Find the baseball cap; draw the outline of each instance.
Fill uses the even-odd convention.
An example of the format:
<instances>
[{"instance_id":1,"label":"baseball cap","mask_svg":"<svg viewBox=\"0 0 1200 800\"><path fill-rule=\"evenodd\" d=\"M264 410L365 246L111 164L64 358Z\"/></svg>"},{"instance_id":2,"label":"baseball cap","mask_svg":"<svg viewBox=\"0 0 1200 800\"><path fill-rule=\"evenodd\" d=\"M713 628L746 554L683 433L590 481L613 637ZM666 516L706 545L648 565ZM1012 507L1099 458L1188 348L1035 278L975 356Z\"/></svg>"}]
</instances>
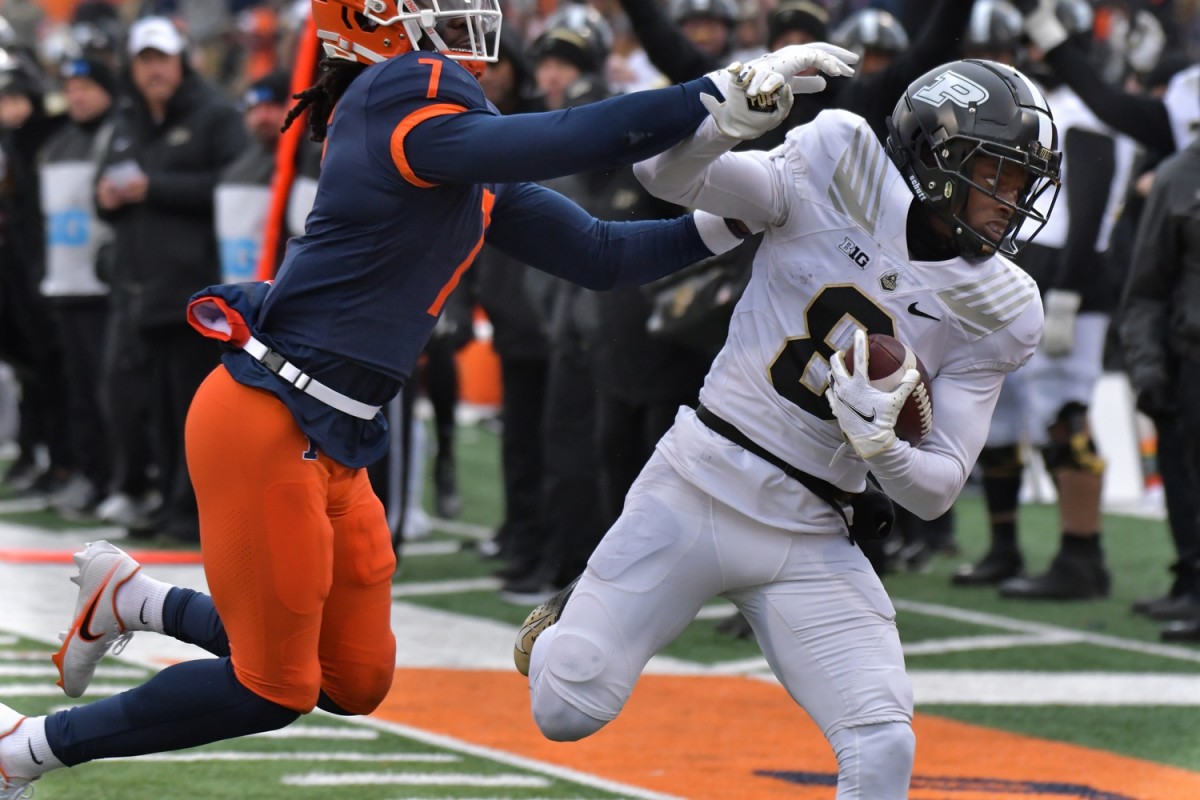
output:
<instances>
[{"instance_id":1,"label":"baseball cap","mask_svg":"<svg viewBox=\"0 0 1200 800\"><path fill-rule=\"evenodd\" d=\"M128 43L128 53L133 57L147 49L153 49L169 55L179 55L185 48L186 42L182 34L170 20L164 17L145 17L134 22L130 29Z\"/></svg>"},{"instance_id":2,"label":"baseball cap","mask_svg":"<svg viewBox=\"0 0 1200 800\"><path fill-rule=\"evenodd\" d=\"M245 110L263 103L271 103L285 105L291 100L290 77L287 72L277 71L268 74L251 84L244 93L241 100L241 109Z\"/></svg>"},{"instance_id":3,"label":"baseball cap","mask_svg":"<svg viewBox=\"0 0 1200 800\"><path fill-rule=\"evenodd\" d=\"M60 77L65 80L72 78L86 78L93 81L110 95L115 95L117 91L116 79L111 69L100 61L93 59L80 58L64 62L60 69Z\"/></svg>"}]
</instances>

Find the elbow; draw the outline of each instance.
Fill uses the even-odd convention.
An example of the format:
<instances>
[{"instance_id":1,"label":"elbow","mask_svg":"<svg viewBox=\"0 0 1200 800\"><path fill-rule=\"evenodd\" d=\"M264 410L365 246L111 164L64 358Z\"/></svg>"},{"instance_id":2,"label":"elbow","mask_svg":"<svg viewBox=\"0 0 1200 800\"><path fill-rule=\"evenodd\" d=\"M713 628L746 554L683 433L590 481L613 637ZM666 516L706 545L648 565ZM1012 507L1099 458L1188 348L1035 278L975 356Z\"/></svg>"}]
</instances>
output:
<instances>
[{"instance_id":1,"label":"elbow","mask_svg":"<svg viewBox=\"0 0 1200 800\"><path fill-rule=\"evenodd\" d=\"M656 194L661 187L657 186L658 171L656 167L655 159L648 159L648 160L636 163L633 166L634 175L642 186L648 191Z\"/></svg>"},{"instance_id":2,"label":"elbow","mask_svg":"<svg viewBox=\"0 0 1200 800\"><path fill-rule=\"evenodd\" d=\"M646 190L657 198L683 206L690 207L694 205L694 195L699 191L699 186L694 187L680 186L668 177L664 177L664 172L660 167L657 157L633 165L634 173L637 179Z\"/></svg>"}]
</instances>

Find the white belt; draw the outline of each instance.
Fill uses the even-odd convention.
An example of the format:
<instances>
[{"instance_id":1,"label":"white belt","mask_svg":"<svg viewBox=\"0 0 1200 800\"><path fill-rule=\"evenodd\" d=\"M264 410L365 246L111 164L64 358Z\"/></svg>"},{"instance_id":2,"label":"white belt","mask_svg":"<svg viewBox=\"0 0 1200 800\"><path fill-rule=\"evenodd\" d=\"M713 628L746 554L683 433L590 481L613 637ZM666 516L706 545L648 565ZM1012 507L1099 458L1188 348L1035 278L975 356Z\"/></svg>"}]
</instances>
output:
<instances>
[{"instance_id":1,"label":"white belt","mask_svg":"<svg viewBox=\"0 0 1200 800\"><path fill-rule=\"evenodd\" d=\"M251 335L241 348L271 372L300 391L335 409L360 419L371 420L380 411L380 407L366 404L342 394L314 379L289 362L280 354L272 350Z\"/></svg>"}]
</instances>

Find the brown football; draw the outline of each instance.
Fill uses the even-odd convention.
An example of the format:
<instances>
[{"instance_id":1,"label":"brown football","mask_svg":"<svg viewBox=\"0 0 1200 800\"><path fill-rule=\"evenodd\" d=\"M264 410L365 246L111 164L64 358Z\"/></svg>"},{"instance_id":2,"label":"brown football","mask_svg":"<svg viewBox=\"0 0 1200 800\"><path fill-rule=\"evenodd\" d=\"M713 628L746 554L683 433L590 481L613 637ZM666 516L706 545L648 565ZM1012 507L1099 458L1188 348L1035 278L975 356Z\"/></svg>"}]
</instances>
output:
<instances>
[{"instance_id":1,"label":"brown football","mask_svg":"<svg viewBox=\"0 0 1200 800\"><path fill-rule=\"evenodd\" d=\"M899 340L889 335L874 333L868 335L868 376L873 387L882 391L893 391L899 384L908 368L916 368L921 375L921 379L901 410L895 429L897 437L916 447L928 436L932 429L933 417L933 403L928 372L914 351ZM854 367L854 347L852 342L843 356L848 371L853 375Z\"/></svg>"}]
</instances>

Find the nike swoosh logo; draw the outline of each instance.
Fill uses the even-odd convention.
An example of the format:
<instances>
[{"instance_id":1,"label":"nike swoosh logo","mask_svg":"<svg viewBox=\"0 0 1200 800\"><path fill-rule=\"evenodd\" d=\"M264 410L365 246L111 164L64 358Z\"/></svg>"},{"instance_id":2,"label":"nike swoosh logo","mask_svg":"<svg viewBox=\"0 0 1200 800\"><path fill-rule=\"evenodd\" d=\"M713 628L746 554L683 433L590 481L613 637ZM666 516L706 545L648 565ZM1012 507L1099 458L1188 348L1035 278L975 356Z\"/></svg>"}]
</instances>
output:
<instances>
[{"instance_id":1,"label":"nike swoosh logo","mask_svg":"<svg viewBox=\"0 0 1200 800\"><path fill-rule=\"evenodd\" d=\"M869 416L844 400L839 396L839 400L848 408L867 423L873 423L876 419L876 415L873 409Z\"/></svg>"},{"instance_id":2,"label":"nike swoosh logo","mask_svg":"<svg viewBox=\"0 0 1200 800\"><path fill-rule=\"evenodd\" d=\"M27 743L29 751L30 756L34 763L38 765L44 765L44 760L38 758L34 752L31 740L27 739Z\"/></svg>"},{"instance_id":3,"label":"nike swoosh logo","mask_svg":"<svg viewBox=\"0 0 1200 800\"><path fill-rule=\"evenodd\" d=\"M90 625L99 602L101 593L93 597L79 626L78 633L80 639L90 642L98 641L103 638L104 634L93 634L90 630Z\"/></svg>"},{"instance_id":4,"label":"nike swoosh logo","mask_svg":"<svg viewBox=\"0 0 1200 800\"><path fill-rule=\"evenodd\" d=\"M927 313L919 309L916 302L912 302L907 308L907 311L914 316L923 317L935 321L940 321L941 318Z\"/></svg>"},{"instance_id":5,"label":"nike swoosh logo","mask_svg":"<svg viewBox=\"0 0 1200 800\"><path fill-rule=\"evenodd\" d=\"M148 621L145 617L144 613L146 605L149 599L144 599L139 612L139 621L143 624L148 624Z\"/></svg>"}]
</instances>

